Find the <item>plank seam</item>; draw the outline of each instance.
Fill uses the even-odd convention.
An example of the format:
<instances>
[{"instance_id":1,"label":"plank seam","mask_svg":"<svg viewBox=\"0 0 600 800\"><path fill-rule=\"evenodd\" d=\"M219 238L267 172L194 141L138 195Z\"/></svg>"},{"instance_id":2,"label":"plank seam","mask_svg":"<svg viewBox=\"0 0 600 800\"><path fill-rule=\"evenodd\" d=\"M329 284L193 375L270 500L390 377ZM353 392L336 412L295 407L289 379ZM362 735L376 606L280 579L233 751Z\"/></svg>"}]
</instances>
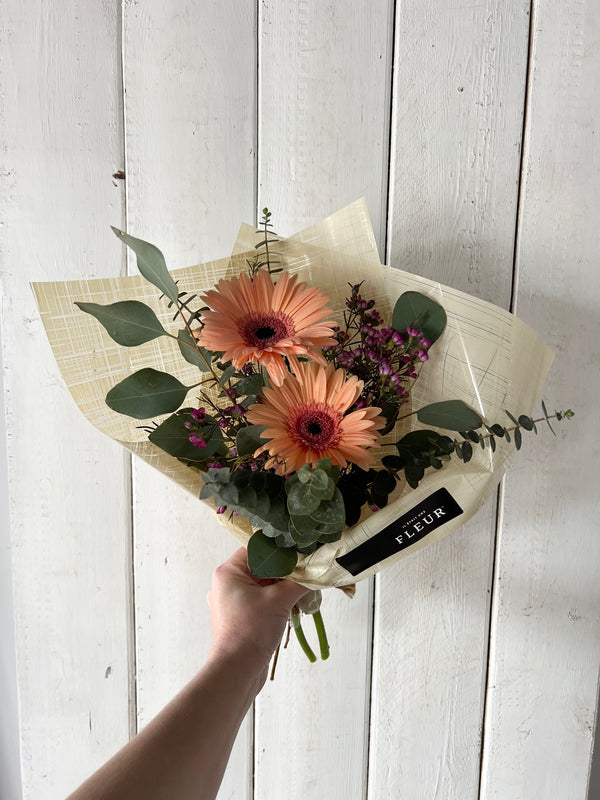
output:
<instances>
[{"instance_id":1,"label":"plank seam","mask_svg":"<svg viewBox=\"0 0 600 800\"><path fill-rule=\"evenodd\" d=\"M395 122L397 110L395 99L396 71L395 66L397 36L396 32L397 10L397 0L392 3L391 36L390 81L389 79L390 93L388 105L388 116L387 183L383 192L381 217L385 222L384 244L382 249L384 264L390 264L390 250L391 246L389 232L392 226L391 216L393 212L393 204L390 197L393 180L393 162L391 157L395 144Z\"/></svg>"},{"instance_id":2,"label":"plank seam","mask_svg":"<svg viewBox=\"0 0 600 800\"><path fill-rule=\"evenodd\" d=\"M370 581L371 611L369 618L370 636L368 636L369 642L367 656L368 672L367 677L368 689L365 693L366 701L366 708L365 713L367 733L365 738L364 761L364 777L363 796L364 800L368 800L369 796L369 775L371 740L371 728L373 701L373 671L375 643L375 612L378 595L378 575L374 575Z\"/></svg>"},{"instance_id":3,"label":"plank seam","mask_svg":"<svg viewBox=\"0 0 600 800\"><path fill-rule=\"evenodd\" d=\"M260 127L260 112L262 96L262 86L260 78L260 69L261 65L260 56L260 43L262 30L261 0L257 0L255 6L255 25L256 35L255 39L256 55L256 82L255 105L255 184L254 188L255 202L255 221L258 225L259 217L259 185L260 163L260 149L259 145Z\"/></svg>"},{"instance_id":4,"label":"plank seam","mask_svg":"<svg viewBox=\"0 0 600 800\"><path fill-rule=\"evenodd\" d=\"M138 708L136 610L135 569L135 531L133 455L130 453L125 456L127 465L125 470L129 503L129 512L127 522L128 547L127 558L127 618L128 635L127 644L129 736L131 740L138 733ZM125 3L120 0L120 44L122 115L124 183L124 205L123 214L126 231L128 229L129 216L128 189L127 127L125 81ZM129 255L125 255L125 274L128 274Z\"/></svg>"},{"instance_id":5,"label":"plank seam","mask_svg":"<svg viewBox=\"0 0 600 800\"><path fill-rule=\"evenodd\" d=\"M484 768L484 755L486 740L487 721L486 717L488 710L489 680L492 661L492 638L497 601L497 594L495 587L498 563L498 541L503 519L503 492L504 482L502 481L499 486L496 495L496 506L495 527L493 545L494 557L492 561L492 570L490 578L490 600L488 616L488 636L485 678L483 683L484 687L479 762L480 767L478 796L479 800L483 800L482 793L482 787Z\"/></svg>"},{"instance_id":6,"label":"plank seam","mask_svg":"<svg viewBox=\"0 0 600 800\"><path fill-rule=\"evenodd\" d=\"M528 40L528 50L525 77L525 87L521 144L515 225L515 231L513 251L513 262L511 292L509 310L516 315L518 285L519 281L519 246L523 199L524 171L528 139L527 135L530 97L531 71L534 34L535 0L530 0L530 14Z\"/></svg>"},{"instance_id":7,"label":"plank seam","mask_svg":"<svg viewBox=\"0 0 600 800\"><path fill-rule=\"evenodd\" d=\"M519 245L524 177L524 166L526 162L528 115L530 96L531 70L534 33L535 0L530 0L530 13L528 37L527 59L525 73L525 90L523 104L523 115L515 223L511 288L509 311L516 313L518 283L519 283ZM480 752L479 799L483 800L483 787L486 745L486 733L488 729L489 697L489 683L492 660L494 624L498 602L498 594L496 590L496 577L499 567L499 539L503 521L504 481L502 481L497 492L496 522L494 540L494 555L491 582L491 597L489 613L487 665L486 669Z\"/></svg>"}]
</instances>

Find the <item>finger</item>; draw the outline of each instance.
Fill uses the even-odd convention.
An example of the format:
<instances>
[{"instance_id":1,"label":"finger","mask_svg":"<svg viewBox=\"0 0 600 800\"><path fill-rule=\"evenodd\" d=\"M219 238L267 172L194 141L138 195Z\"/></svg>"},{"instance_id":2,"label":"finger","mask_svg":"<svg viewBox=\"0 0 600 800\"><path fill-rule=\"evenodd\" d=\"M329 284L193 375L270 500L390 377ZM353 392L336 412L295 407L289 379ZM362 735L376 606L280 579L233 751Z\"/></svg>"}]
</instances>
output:
<instances>
[{"instance_id":1,"label":"finger","mask_svg":"<svg viewBox=\"0 0 600 800\"><path fill-rule=\"evenodd\" d=\"M233 566L237 568L241 568L243 571L248 572L247 555L247 551L245 547L239 547L230 557L226 563L228 563Z\"/></svg>"},{"instance_id":2,"label":"finger","mask_svg":"<svg viewBox=\"0 0 600 800\"><path fill-rule=\"evenodd\" d=\"M278 583L264 589L274 596L278 598L286 607L291 609L303 595L310 591L308 588L289 580L283 580Z\"/></svg>"}]
</instances>

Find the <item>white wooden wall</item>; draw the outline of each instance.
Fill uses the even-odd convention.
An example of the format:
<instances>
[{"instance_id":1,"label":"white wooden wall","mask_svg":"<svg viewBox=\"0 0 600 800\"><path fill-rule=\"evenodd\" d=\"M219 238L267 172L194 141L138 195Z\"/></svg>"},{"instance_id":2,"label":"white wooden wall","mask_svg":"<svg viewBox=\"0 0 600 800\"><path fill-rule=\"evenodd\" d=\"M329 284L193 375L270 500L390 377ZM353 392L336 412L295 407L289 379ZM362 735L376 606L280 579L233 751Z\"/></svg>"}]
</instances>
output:
<instances>
[{"instance_id":1,"label":"white wooden wall","mask_svg":"<svg viewBox=\"0 0 600 800\"><path fill-rule=\"evenodd\" d=\"M576 408L576 419L552 435L528 438L497 498L455 536L423 550L359 587L354 601L332 590L323 605L333 647L330 661L312 666L293 647L280 658L276 683L267 685L240 731L219 800L338 800L585 800L593 741L600 652L600 549L596 463L600 349L599 187L600 19L597 0L408 0L188 1L130 0L3 0L0 29L3 150L0 155L0 269L10 525L20 717L21 768L24 800L59 800L120 747L193 675L209 648L209 623L205 597L213 570L236 546L199 504L96 432L80 415L62 383L43 333L27 281L124 274L129 266L108 225L120 226L161 246L172 268L224 255L230 250L238 225L268 204L281 234L289 234L363 195L367 197L382 256L387 263L425 275L511 309L538 330L558 354L544 395L552 405Z\"/></svg>"}]
</instances>

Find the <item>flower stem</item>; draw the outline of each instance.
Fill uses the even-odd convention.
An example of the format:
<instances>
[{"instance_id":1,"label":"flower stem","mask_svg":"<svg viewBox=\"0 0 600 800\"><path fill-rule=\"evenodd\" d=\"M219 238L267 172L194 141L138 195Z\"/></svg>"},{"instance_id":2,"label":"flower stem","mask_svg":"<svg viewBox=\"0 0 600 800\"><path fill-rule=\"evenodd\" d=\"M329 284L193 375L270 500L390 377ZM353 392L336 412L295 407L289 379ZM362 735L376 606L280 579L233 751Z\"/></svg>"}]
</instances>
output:
<instances>
[{"instance_id":1,"label":"flower stem","mask_svg":"<svg viewBox=\"0 0 600 800\"><path fill-rule=\"evenodd\" d=\"M330 655L329 645L322 616L320 610L318 610L313 614L313 618L318 637L320 649L320 653L322 660L326 660Z\"/></svg>"},{"instance_id":2,"label":"flower stem","mask_svg":"<svg viewBox=\"0 0 600 800\"><path fill-rule=\"evenodd\" d=\"M310 647L305 637L300 620L300 613L292 613L290 619L291 619L291 623L299 643L302 649L311 663L315 663L317 659L316 656Z\"/></svg>"}]
</instances>

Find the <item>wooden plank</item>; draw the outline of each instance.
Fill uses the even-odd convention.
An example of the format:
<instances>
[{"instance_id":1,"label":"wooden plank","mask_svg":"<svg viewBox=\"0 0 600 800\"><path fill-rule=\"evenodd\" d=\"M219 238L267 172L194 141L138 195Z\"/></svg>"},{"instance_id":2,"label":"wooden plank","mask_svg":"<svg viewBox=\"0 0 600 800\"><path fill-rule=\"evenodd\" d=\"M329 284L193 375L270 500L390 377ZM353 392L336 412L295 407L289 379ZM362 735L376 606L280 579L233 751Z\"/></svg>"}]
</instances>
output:
<instances>
[{"instance_id":1,"label":"wooden plank","mask_svg":"<svg viewBox=\"0 0 600 800\"><path fill-rule=\"evenodd\" d=\"M368 5L354 0L340 4L324 4L311 1L288 5L263 3L259 31L259 209L266 205L272 210L276 229L285 236L326 216L359 197L366 196L381 249L385 235L391 53L391 25L393 3L383 0ZM366 761L370 683L372 586L365 581L351 602L338 589L325 592L323 613L332 645L330 661L310 665L294 641L280 658L275 683L269 684L256 703L255 755L255 797L259 800L276 797L322 798L326 797L363 798L366 785ZM307 636L314 633L311 619L306 619Z\"/></svg>"},{"instance_id":2,"label":"wooden plank","mask_svg":"<svg viewBox=\"0 0 600 800\"><path fill-rule=\"evenodd\" d=\"M280 228L291 233L322 219L360 197L366 197L380 251L385 241L385 220L387 209L389 119L394 3L390 0L374 0L368 6L358 0L348 0L337 4L303 0L292 5L263 3L259 35L259 209L268 204Z\"/></svg>"},{"instance_id":3,"label":"wooden plank","mask_svg":"<svg viewBox=\"0 0 600 800\"><path fill-rule=\"evenodd\" d=\"M599 196L598 192L597 133L600 116L599 52L600 21L594 0L566 4L557 0L541 0L534 5L523 178L519 218L516 299L517 314L538 329L557 355L545 394L550 407L572 406L578 414L571 423L557 423L557 440L544 428L536 441L527 443L519 460L505 482L504 506L496 572L491 665L486 712L482 799L549 797L561 800L585 798L593 740L600 656L599 620L600 586L596 457L590 444L600 439L596 406L600 386L598 345L600 285L597 265Z\"/></svg>"},{"instance_id":4,"label":"wooden plank","mask_svg":"<svg viewBox=\"0 0 600 800\"><path fill-rule=\"evenodd\" d=\"M97 2L78 15L69 4L28 3L7 0L3 7L2 44L2 122L4 142L1 158L2 313L9 470L9 493L20 711L23 790L25 798L63 797L128 740L128 594L129 510L128 457L86 422L65 390L47 343L28 282L119 274L123 266L119 251L114 251L109 224L122 221L123 190L111 175L122 166L122 145L118 8L114 2Z\"/></svg>"},{"instance_id":5,"label":"wooden plank","mask_svg":"<svg viewBox=\"0 0 600 800\"><path fill-rule=\"evenodd\" d=\"M519 161L528 41L528 3L514 1L501 5L491 2L459 7L449 2L439 3L433 16L430 4L401 3L396 21L394 107L392 133L389 233L387 263L426 276L506 307L510 300ZM478 797L480 740L487 661L489 606L495 527L495 505L491 502L458 533L411 556L379 576L375 625L369 785L369 797L380 799L413 796L462 800Z\"/></svg>"},{"instance_id":6,"label":"wooden plank","mask_svg":"<svg viewBox=\"0 0 600 800\"><path fill-rule=\"evenodd\" d=\"M161 246L171 269L227 255L232 249L240 222L255 220L256 32L254 3L228 1L217 4L163 3L153 0L144 4L130 3L124 5L124 59L127 209L128 230ZM134 463L134 497L138 718L143 727L201 666L210 644L210 624L206 597L213 571L238 546L206 507L142 463ZM252 719L242 727L218 797L244 798L251 785L250 763Z\"/></svg>"},{"instance_id":7,"label":"wooden plank","mask_svg":"<svg viewBox=\"0 0 600 800\"><path fill-rule=\"evenodd\" d=\"M18 696L14 634L14 614L12 584L12 571L8 487L8 469L6 447L7 442L5 425L4 400L2 399L2 412L0 416L0 634L2 645L0 652L0 706L3 710L0 732L0 797L21 798L20 752L18 706ZM4 397L4 387L1 350L2 325L0 321L0 399ZM0 318L2 312L0 281Z\"/></svg>"}]
</instances>

